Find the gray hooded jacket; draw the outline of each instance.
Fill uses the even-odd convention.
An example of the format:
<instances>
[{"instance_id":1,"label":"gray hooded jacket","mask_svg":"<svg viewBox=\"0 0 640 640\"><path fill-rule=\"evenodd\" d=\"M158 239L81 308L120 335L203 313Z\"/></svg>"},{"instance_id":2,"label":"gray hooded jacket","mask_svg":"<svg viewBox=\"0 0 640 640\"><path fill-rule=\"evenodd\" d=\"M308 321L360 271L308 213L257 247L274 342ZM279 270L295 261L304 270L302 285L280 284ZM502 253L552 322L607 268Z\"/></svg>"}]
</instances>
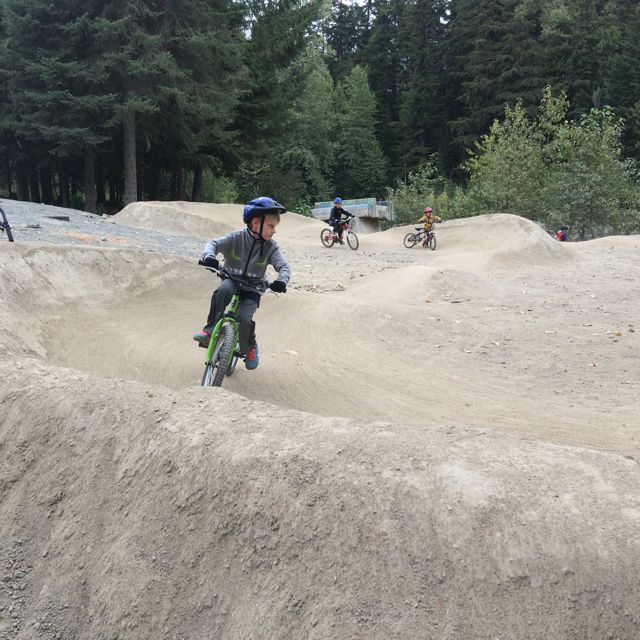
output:
<instances>
[{"instance_id":1,"label":"gray hooded jacket","mask_svg":"<svg viewBox=\"0 0 640 640\"><path fill-rule=\"evenodd\" d=\"M243 277L249 282L250 286L242 286L243 289L252 290L262 294L267 289L267 281L265 277L266 268L270 264L278 273L277 280L288 283L291 275L290 266L274 240L265 241L260 238L254 238L246 227L229 233L221 237L208 241L204 248L202 258L215 257L220 252L224 257L224 269L231 274Z\"/></svg>"}]
</instances>

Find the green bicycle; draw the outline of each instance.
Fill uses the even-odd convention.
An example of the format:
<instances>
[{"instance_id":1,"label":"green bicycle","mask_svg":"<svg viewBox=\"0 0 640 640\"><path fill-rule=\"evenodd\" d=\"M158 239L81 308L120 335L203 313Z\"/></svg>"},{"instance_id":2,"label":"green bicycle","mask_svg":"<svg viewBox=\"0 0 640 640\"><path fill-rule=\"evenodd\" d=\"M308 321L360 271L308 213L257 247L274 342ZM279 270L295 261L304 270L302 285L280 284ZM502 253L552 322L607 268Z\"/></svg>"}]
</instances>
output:
<instances>
[{"instance_id":1,"label":"green bicycle","mask_svg":"<svg viewBox=\"0 0 640 640\"><path fill-rule=\"evenodd\" d=\"M206 267L221 277L232 279L236 285L233 290L231 299L221 317L212 330L205 362L205 367L201 383L202 386L221 386L225 376L230 376L234 373L238 360L242 355L239 349L239 323L237 316L240 299L239 287L244 281L240 278L234 277L229 274L210 267Z\"/></svg>"}]
</instances>

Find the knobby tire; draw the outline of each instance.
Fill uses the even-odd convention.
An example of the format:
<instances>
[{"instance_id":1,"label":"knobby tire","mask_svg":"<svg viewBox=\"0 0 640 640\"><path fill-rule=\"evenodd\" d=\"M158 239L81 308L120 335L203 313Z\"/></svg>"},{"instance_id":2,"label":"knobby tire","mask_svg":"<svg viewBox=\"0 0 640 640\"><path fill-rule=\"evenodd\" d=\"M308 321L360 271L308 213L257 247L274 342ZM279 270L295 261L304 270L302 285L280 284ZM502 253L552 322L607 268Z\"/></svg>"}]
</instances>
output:
<instances>
[{"instance_id":1,"label":"knobby tire","mask_svg":"<svg viewBox=\"0 0 640 640\"><path fill-rule=\"evenodd\" d=\"M226 372L229 367L234 346L234 334L233 327L228 324L222 326L215 346L212 355L211 362L205 366L202 382L202 386L221 386Z\"/></svg>"},{"instance_id":2,"label":"knobby tire","mask_svg":"<svg viewBox=\"0 0 640 640\"><path fill-rule=\"evenodd\" d=\"M320 235L322 244L327 248L331 248L335 242L332 231L327 229L323 229Z\"/></svg>"},{"instance_id":3,"label":"knobby tire","mask_svg":"<svg viewBox=\"0 0 640 640\"><path fill-rule=\"evenodd\" d=\"M432 235L429 240L428 245L433 252L436 248L437 243L435 235Z\"/></svg>"},{"instance_id":4,"label":"knobby tire","mask_svg":"<svg viewBox=\"0 0 640 640\"><path fill-rule=\"evenodd\" d=\"M349 230L348 230L346 236L347 234L347 242L349 246L352 250L357 250L359 246L359 241L357 236L353 231Z\"/></svg>"},{"instance_id":5,"label":"knobby tire","mask_svg":"<svg viewBox=\"0 0 640 640\"><path fill-rule=\"evenodd\" d=\"M416 245L417 239L416 234L411 232L407 233L403 239L403 243L405 247L410 249L411 248Z\"/></svg>"}]
</instances>

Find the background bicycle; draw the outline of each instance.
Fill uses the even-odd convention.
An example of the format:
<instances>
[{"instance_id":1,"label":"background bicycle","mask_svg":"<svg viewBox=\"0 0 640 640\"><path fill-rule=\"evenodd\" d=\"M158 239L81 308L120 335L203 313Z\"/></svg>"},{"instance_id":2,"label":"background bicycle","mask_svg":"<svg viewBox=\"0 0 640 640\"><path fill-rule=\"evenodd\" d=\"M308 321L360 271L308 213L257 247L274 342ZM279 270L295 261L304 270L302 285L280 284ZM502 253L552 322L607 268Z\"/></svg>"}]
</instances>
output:
<instances>
[{"instance_id":1,"label":"background bicycle","mask_svg":"<svg viewBox=\"0 0 640 640\"><path fill-rule=\"evenodd\" d=\"M411 232L405 235L403 241L404 247L411 248L420 242L424 247L428 247L432 250L435 250L437 242L434 230L424 231L421 227L417 227L415 232Z\"/></svg>"},{"instance_id":2,"label":"background bicycle","mask_svg":"<svg viewBox=\"0 0 640 640\"><path fill-rule=\"evenodd\" d=\"M11 227L5 214L4 210L0 206L0 217L1 215L0 224L0 232L4 232L6 231L9 242L14 242L14 238L11 229Z\"/></svg>"},{"instance_id":3,"label":"background bicycle","mask_svg":"<svg viewBox=\"0 0 640 640\"><path fill-rule=\"evenodd\" d=\"M348 245L353 250L357 250L359 246L359 241L356 233L351 228L352 222L354 219L353 217L346 221L342 222L341 229ZM327 248L331 248L339 239L332 229L323 229L320 236L322 244Z\"/></svg>"}]
</instances>

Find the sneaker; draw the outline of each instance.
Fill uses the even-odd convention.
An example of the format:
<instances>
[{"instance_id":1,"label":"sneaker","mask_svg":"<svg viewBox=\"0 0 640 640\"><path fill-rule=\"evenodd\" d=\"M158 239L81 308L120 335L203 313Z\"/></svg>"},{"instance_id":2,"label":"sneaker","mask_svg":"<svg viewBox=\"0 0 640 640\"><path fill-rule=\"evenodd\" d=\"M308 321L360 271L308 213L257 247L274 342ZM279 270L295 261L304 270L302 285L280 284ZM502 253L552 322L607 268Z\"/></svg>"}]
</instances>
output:
<instances>
[{"instance_id":1,"label":"sneaker","mask_svg":"<svg viewBox=\"0 0 640 640\"><path fill-rule=\"evenodd\" d=\"M253 370L257 368L259 363L259 351L258 346L256 343L254 346L250 347L247 354L245 358L245 365L246 369Z\"/></svg>"},{"instance_id":2,"label":"sneaker","mask_svg":"<svg viewBox=\"0 0 640 640\"><path fill-rule=\"evenodd\" d=\"M198 346L205 348L209 346L210 339L211 335L204 330L202 330L195 334L194 333L193 339L198 342Z\"/></svg>"}]
</instances>

